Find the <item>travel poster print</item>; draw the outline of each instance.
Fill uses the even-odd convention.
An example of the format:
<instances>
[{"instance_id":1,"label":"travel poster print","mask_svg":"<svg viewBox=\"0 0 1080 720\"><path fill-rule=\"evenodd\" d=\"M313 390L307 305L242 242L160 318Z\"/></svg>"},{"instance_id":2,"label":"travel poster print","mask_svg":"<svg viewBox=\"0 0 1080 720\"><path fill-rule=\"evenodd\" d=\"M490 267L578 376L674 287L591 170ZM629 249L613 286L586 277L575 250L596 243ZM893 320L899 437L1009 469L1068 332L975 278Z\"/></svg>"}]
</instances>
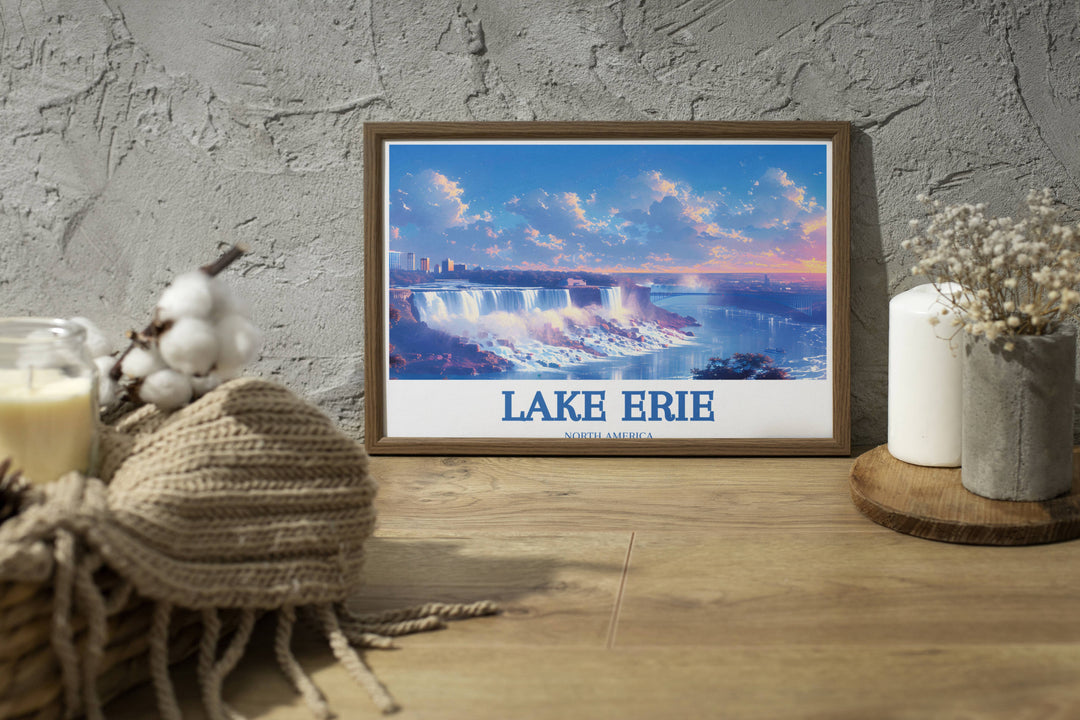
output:
<instances>
[{"instance_id":1,"label":"travel poster print","mask_svg":"<svg viewBox=\"0 0 1080 720\"><path fill-rule=\"evenodd\" d=\"M830 278L831 148L827 141L699 141L388 142L385 147L387 430L390 437L447 437L595 439L830 437L832 429Z\"/></svg>"}]
</instances>

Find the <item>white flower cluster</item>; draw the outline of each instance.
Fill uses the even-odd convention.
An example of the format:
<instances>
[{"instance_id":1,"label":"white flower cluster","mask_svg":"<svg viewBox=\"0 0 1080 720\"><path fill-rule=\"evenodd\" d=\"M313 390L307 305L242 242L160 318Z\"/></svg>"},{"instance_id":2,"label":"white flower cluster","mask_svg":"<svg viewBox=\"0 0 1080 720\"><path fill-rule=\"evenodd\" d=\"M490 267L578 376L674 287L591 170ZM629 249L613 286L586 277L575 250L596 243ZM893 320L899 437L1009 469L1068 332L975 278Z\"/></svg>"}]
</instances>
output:
<instances>
[{"instance_id":1,"label":"white flower cluster","mask_svg":"<svg viewBox=\"0 0 1080 720\"><path fill-rule=\"evenodd\" d=\"M117 382L109 375L114 362L110 357L108 367L100 363L102 405L110 405L122 387L139 400L166 410L178 408L208 392L224 381L237 376L242 368L256 357L262 345L262 334L252 322L248 308L223 280L200 270L180 275L166 288L156 306L153 322L148 330L136 335L133 344L123 356L119 366L122 375Z\"/></svg>"},{"instance_id":2,"label":"white flower cluster","mask_svg":"<svg viewBox=\"0 0 1080 720\"><path fill-rule=\"evenodd\" d=\"M1080 229L1063 225L1059 222L1061 214L1049 189L1030 191L1027 197L1027 215L1018 221L1011 218L986 218L984 204L944 205L921 194L918 200L927 204L932 216L925 227L917 220L909 221L915 237L903 242L902 247L912 250L919 259L912 274L929 276L936 286L948 282L958 283L964 290L947 296L961 313L955 321L973 335L983 335L991 340L1019 335L1041 335L1054 331L1066 316L1075 312L1080 302ZM1011 351L1013 343L1006 341L1005 348Z\"/></svg>"}]
</instances>

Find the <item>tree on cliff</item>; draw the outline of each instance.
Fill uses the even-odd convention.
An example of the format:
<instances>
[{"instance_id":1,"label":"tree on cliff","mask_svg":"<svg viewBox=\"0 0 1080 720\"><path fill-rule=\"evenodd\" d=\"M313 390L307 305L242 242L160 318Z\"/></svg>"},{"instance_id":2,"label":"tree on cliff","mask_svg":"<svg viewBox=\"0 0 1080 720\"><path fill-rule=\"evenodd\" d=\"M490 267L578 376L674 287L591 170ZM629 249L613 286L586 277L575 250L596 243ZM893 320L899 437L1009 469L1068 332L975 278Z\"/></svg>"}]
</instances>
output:
<instances>
[{"instance_id":1,"label":"tree on cliff","mask_svg":"<svg viewBox=\"0 0 1080 720\"><path fill-rule=\"evenodd\" d=\"M773 380L791 379L787 369L775 366L773 359L766 355L759 353L736 353L729 358L711 357L704 369L695 368L691 370L694 379L716 380L721 379L744 379Z\"/></svg>"}]
</instances>

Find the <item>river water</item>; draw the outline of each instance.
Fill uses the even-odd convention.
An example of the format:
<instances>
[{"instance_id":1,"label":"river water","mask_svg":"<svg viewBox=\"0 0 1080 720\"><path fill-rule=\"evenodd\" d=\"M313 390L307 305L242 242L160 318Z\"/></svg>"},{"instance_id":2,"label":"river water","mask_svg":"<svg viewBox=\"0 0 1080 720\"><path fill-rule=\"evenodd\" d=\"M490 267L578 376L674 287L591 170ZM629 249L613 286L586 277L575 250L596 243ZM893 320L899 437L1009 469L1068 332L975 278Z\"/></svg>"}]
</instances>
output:
<instances>
[{"instance_id":1,"label":"river water","mask_svg":"<svg viewBox=\"0 0 1080 720\"><path fill-rule=\"evenodd\" d=\"M729 357L736 353L762 353L772 357L776 366L787 369L791 377L801 379L824 379L826 371L826 326L793 321L779 315L708 304L717 297L701 294L665 295L688 289L656 286L653 304L679 315L694 317L701 325L687 328L692 337L649 323L639 323L634 329L641 335L635 342L597 327L568 326L566 321L582 322L586 312L573 307L569 290L480 286L465 282L440 282L413 286L413 306L420 320L435 328L463 337L513 361L518 369L496 375L499 380L561 379L566 380L658 380L691 379L693 368L704 368L712 357ZM559 325L607 357L596 358L590 354L534 339L537 325ZM620 287L598 289L603 306L598 312L620 324L629 320L623 310Z\"/></svg>"},{"instance_id":2,"label":"river water","mask_svg":"<svg viewBox=\"0 0 1080 720\"><path fill-rule=\"evenodd\" d=\"M539 372L515 370L498 375L500 379L563 379L644 380L690 379L692 368L704 368L711 357L729 357L735 353L763 353L773 358L776 365L788 369L791 377L799 379L824 379L826 375L826 326L792 321L782 316L708 304L707 295L683 295L652 300L654 304L677 314L694 317L702 326L686 328L695 335L687 344L675 345L648 353L611 357Z\"/></svg>"}]
</instances>

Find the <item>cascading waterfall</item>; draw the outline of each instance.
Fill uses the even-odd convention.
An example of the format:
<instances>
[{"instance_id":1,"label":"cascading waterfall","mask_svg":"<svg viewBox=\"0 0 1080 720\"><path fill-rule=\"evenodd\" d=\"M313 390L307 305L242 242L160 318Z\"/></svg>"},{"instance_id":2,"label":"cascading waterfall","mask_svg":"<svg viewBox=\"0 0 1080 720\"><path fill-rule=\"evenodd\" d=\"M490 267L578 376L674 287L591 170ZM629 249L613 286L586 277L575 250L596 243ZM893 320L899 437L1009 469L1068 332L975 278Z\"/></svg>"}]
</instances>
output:
<instances>
[{"instance_id":1,"label":"cascading waterfall","mask_svg":"<svg viewBox=\"0 0 1080 720\"><path fill-rule=\"evenodd\" d=\"M623 309L621 287L610 287L600 288L602 307L612 313L617 315L622 313Z\"/></svg>"},{"instance_id":2,"label":"cascading waterfall","mask_svg":"<svg viewBox=\"0 0 1080 720\"><path fill-rule=\"evenodd\" d=\"M554 288L458 288L454 289L426 290L415 289L412 296L413 306L420 321L437 324L453 320L479 321L481 316L502 312L519 314L534 311L554 310L571 307L570 290Z\"/></svg>"}]
</instances>

